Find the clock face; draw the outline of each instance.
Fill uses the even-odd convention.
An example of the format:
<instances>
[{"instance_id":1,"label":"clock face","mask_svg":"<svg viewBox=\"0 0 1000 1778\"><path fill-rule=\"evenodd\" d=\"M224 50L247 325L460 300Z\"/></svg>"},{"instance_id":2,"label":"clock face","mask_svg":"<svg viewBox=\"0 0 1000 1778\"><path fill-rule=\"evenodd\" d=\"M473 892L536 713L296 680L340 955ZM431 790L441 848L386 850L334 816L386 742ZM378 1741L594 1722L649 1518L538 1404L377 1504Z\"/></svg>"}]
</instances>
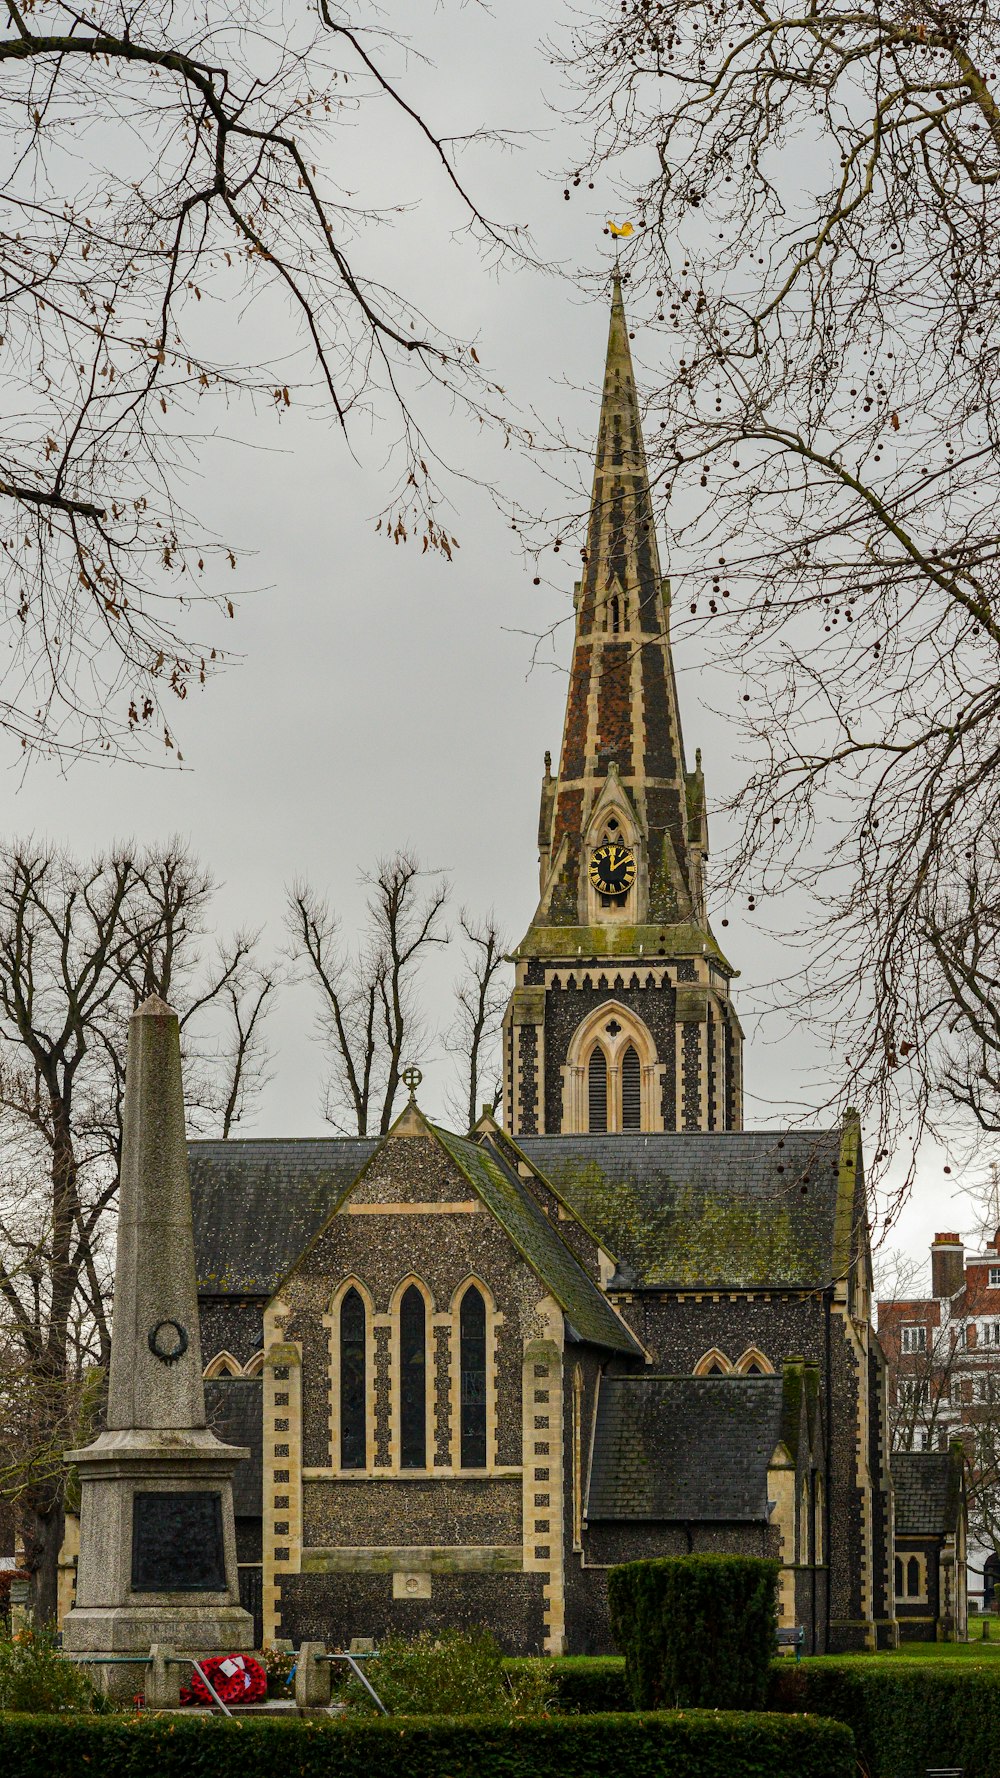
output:
<instances>
[{"instance_id":1,"label":"clock face","mask_svg":"<svg viewBox=\"0 0 1000 1778\"><path fill-rule=\"evenodd\" d=\"M631 849L613 840L598 847L592 854L589 869L590 880L601 894L614 897L624 897L635 881L636 873L636 863L634 854Z\"/></svg>"}]
</instances>

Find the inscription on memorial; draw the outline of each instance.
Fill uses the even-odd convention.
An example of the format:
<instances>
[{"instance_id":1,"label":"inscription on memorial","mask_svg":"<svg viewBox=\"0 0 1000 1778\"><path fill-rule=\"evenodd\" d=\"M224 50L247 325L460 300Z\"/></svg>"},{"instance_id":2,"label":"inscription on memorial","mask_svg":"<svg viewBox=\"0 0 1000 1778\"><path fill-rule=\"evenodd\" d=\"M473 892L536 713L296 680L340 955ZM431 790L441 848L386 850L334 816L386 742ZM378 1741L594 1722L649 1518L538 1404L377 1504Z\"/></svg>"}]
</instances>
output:
<instances>
[{"instance_id":1,"label":"inscription on memorial","mask_svg":"<svg viewBox=\"0 0 1000 1778\"><path fill-rule=\"evenodd\" d=\"M131 1591L136 1592L225 1591L226 1582L221 1494L198 1491L137 1492L133 1498Z\"/></svg>"}]
</instances>

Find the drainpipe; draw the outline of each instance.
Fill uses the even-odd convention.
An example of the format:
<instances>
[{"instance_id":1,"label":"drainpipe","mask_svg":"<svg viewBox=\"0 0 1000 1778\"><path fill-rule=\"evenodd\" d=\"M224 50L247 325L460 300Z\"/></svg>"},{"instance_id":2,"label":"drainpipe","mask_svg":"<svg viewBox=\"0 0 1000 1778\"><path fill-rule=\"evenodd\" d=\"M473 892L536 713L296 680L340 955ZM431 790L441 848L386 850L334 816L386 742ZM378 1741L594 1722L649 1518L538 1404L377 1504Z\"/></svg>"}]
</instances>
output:
<instances>
[{"instance_id":1,"label":"drainpipe","mask_svg":"<svg viewBox=\"0 0 1000 1778\"><path fill-rule=\"evenodd\" d=\"M826 1428L824 1461L825 1477L824 1500L824 1553L827 1575L825 1613L825 1645L828 1653L831 1615L832 1569L830 1533L830 1518L832 1495L832 1383L831 1370L832 1348L832 1286L824 1289L825 1331L825 1362Z\"/></svg>"}]
</instances>

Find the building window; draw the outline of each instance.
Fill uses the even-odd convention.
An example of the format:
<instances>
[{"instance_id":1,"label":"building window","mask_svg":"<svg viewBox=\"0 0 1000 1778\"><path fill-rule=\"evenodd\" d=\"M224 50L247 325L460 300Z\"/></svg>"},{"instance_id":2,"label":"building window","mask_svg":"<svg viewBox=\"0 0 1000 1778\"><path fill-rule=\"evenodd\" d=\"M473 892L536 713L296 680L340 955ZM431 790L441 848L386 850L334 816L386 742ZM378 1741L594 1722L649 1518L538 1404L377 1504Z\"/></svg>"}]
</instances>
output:
<instances>
[{"instance_id":1,"label":"building window","mask_svg":"<svg viewBox=\"0 0 1000 1778\"><path fill-rule=\"evenodd\" d=\"M929 1385L927 1381L918 1381L911 1379L901 1379L898 1384L898 1396L900 1404L910 1407L927 1407L929 1400Z\"/></svg>"},{"instance_id":2,"label":"building window","mask_svg":"<svg viewBox=\"0 0 1000 1778\"><path fill-rule=\"evenodd\" d=\"M908 1598L918 1598L921 1592L920 1579L920 1564L917 1556L913 1555L907 1559L906 1568L906 1593Z\"/></svg>"},{"instance_id":3,"label":"building window","mask_svg":"<svg viewBox=\"0 0 1000 1778\"><path fill-rule=\"evenodd\" d=\"M994 1287L1000 1286L1000 1266L991 1266L989 1269L989 1286Z\"/></svg>"},{"instance_id":4,"label":"building window","mask_svg":"<svg viewBox=\"0 0 1000 1778\"><path fill-rule=\"evenodd\" d=\"M427 1451L426 1372L426 1308L423 1296L415 1285L410 1285L403 1295L399 1311L399 1386L400 1468L425 1468Z\"/></svg>"},{"instance_id":5,"label":"building window","mask_svg":"<svg viewBox=\"0 0 1000 1778\"><path fill-rule=\"evenodd\" d=\"M823 1564L825 1557L824 1492L822 1475L818 1471L815 1475L814 1488L814 1518L815 1560L818 1565Z\"/></svg>"},{"instance_id":6,"label":"building window","mask_svg":"<svg viewBox=\"0 0 1000 1778\"><path fill-rule=\"evenodd\" d=\"M979 1331L979 1343L985 1346L1000 1346L1000 1321L991 1321L980 1324Z\"/></svg>"},{"instance_id":7,"label":"building window","mask_svg":"<svg viewBox=\"0 0 1000 1778\"><path fill-rule=\"evenodd\" d=\"M591 1133L605 1133L607 1129L607 1111L608 1089L607 1062L602 1049L597 1045L591 1053L588 1068L588 1107L589 1115L588 1128Z\"/></svg>"},{"instance_id":8,"label":"building window","mask_svg":"<svg viewBox=\"0 0 1000 1778\"><path fill-rule=\"evenodd\" d=\"M482 1293L472 1284L463 1295L460 1310L460 1460L462 1469L485 1469L487 1465L487 1393L486 1308Z\"/></svg>"},{"instance_id":9,"label":"building window","mask_svg":"<svg viewBox=\"0 0 1000 1778\"><path fill-rule=\"evenodd\" d=\"M902 1560L898 1555L895 1559L895 1593L897 1598L903 1597L903 1565Z\"/></svg>"},{"instance_id":10,"label":"building window","mask_svg":"<svg viewBox=\"0 0 1000 1778\"><path fill-rule=\"evenodd\" d=\"M923 1353L927 1348L927 1330L925 1325L904 1325L902 1329L902 1350L904 1354Z\"/></svg>"},{"instance_id":11,"label":"building window","mask_svg":"<svg viewBox=\"0 0 1000 1778\"><path fill-rule=\"evenodd\" d=\"M345 1294L340 1307L340 1464L342 1469L364 1469L366 1464L366 1320L364 1304L360 1293L352 1286Z\"/></svg>"},{"instance_id":12,"label":"building window","mask_svg":"<svg viewBox=\"0 0 1000 1778\"><path fill-rule=\"evenodd\" d=\"M629 1044L623 1055L621 1065L622 1125L623 1131L640 1130L642 1123L641 1088L641 1067L639 1057L634 1045Z\"/></svg>"}]
</instances>

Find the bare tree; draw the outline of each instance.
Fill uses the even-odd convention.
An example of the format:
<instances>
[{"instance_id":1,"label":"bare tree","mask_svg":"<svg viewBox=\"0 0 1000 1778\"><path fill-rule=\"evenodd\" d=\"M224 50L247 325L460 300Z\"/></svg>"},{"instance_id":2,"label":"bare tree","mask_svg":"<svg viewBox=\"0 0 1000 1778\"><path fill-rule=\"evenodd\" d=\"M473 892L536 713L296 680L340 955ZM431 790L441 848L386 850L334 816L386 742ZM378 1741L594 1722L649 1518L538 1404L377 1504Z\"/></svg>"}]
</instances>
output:
<instances>
[{"instance_id":1,"label":"bare tree","mask_svg":"<svg viewBox=\"0 0 1000 1778\"><path fill-rule=\"evenodd\" d=\"M319 997L318 1026L330 1059L330 1075L325 1094L324 1115L335 1128L352 1127L359 1135L384 1134L390 1126L406 1056L413 1060L426 1034L415 991L426 952L450 941L443 924L449 889L444 877L423 871L412 853L401 851L377 862L375 873L362 879L368 889L366 926L359 944L352 952L341 939L341 922L326 900L301 881L290 889L287 918L291 953Z\"/></svg>"},{"instance_id":2,"label":"bare tree","mask_svg":"<svg viewBox=\"0 0 1000 1778\"><path fill-rule=\"evenodd\" d=\"M3 144L0 351L7 397L0 461L0 590L14 657L0 704L0 723L27 748L132 752L157 724L166 747L176 746L165 695L181 698L221 664L222 654L194 607L235 614L222 571L237 564L233 548L213 546L183 505L199 443L238 398L271 413L305 400L346 432L355 411L381 405L397 414L400 451L383 522L396 542L412 534L449 557L454 541L439 521L434 459L417 414L419 388L435 381L481 420L501 393L484 380L475 351L444 334L363 266L362 246L371 217L357 197L364 154L352 172L350 134L360 108L391 106L442 187L450 211L491 255L522 247L480 213L457 172L453 143L433 133L394 79L395 46L377 13L347 12L331 0L292 10L264 4L175 6L164 0L6 0L0 50L0 134Z\"/></svg>"},{"instance_id":3,"label":"bare tree","mask_svg":"<svg viewBox=\"0 0 1000 1778\"><path fill-rule=\"evenodd\" d=\"M42 1467L28 1466L19 1489L38 1610L47 1617L55 1610L57 1561L62 1531L63 1478L47 1468L43 1452L54 1448L89 1366L107 1366L110 1348L110 1263L108 1220L117 1192L122 1126L125 1039L128 1013L147 992L170 992L181 1007L195 1127L230 1127L252 1084L269 984L245 935L211 962L201 955L211 880L179 849L143 855L128 847L84 864L44 846L29 843L0 849L0 1314L6 1335L21 1353L28 1448L43 1453ZM206 1029L207 1041L194 1045L194 1018ZM235 1028L227 1042L224 1020L236 1007Z\"/></svg>"},{"instance_id":4,"label":"bare tree","mask_svg":"<svg viewBox=\"0 0 1000 1778\"><path fill-rule=\"evenodd\" d=\"M457 1059L460 1076L448 1099L455 1117L471 1130L485 1103L495 1112L502 1101L502 1078L499 1039L509 988L507 980L509 940L502 933L492 910L481 920L462 908L459 921L464 939L463 969L455 984L456 1013L454 1022L445 1040L446 1047Z\"/></svg>"},{"instance_id":5,"label":"bare tree","mask_svg":"<svg viewBox=\"0 0 1000 1778\"><path fill-rule=\"evenodd\" d=\"M626 251L639 353L661 361L651 399L654 482L673 529L675 619L702 628L732 673L732 708L744 721L752 775L737 804L744 828L730 878L756 910L788 888L813 898L806 921L799 896L790 936L809 943L800 985L854 1078L848 1088L893 1116L927 1108L938 1071L923 1038L942 996L941 962L927 938L928 908L953 894L962 863L990 860L1000 786L1000 422L995 395L1000 316L994 293L1000 202L999 14L986 0L764 3L760 0L590 0L564 59L577 83L590 146L565 191L611 172L638 228ZM653 166L653 177L636 186L632 169Z\"/></svg>"}]
</instances>

